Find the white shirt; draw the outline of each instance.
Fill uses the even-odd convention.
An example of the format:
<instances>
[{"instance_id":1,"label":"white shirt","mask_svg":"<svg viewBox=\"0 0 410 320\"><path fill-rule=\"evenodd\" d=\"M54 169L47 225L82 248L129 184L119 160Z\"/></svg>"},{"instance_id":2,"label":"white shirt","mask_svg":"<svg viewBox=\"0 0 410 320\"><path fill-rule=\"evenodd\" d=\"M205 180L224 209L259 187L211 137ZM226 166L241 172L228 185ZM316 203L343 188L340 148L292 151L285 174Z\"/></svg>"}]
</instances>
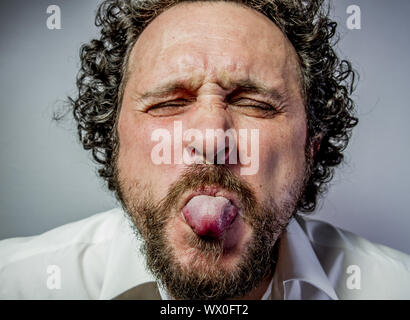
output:
<instances>
[{"instance_id":1,"label":"white shirt","mask_svg":"<svg viewBox=\"0 0 410 320\"><path fill-rule=\"evenodd\" d=\"M140 284L155 280L145 266L145 257L140 253L141 241L136 238L125 214L121 209L115 209L95 215L83 220L62 226L40 235L31 237L7 239L0 242L0 299L112 299L127 290ZM326 223L296 216L290 223L281 237L278 262L272 282L263 298L271 299L410 299L410 256L382 245L374 244L354 234L334 227ZM162 298L168 298L166 291L160 288Z\"/></svg>"}]
</instances>

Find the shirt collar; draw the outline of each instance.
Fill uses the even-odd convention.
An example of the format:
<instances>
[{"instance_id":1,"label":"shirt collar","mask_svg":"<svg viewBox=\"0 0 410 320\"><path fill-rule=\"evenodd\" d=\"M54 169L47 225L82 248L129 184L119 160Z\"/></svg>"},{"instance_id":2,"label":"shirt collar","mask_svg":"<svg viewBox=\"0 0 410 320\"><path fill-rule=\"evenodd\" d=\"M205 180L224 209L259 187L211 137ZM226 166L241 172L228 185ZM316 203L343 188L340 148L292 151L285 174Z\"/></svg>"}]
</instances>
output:
<instances>
[{"instance_id":1,"label":"shirt collar","mask_svg":"<svg viewBox=\"0 0 410 320\"><path fill-rule=\"evenodd\" d=\"M142 245L142 241L136 236L130 220L127 215L121 209L117 213L122 215L121 221L117 227L117 230L111 242L110 248L106 260L104 276L101 292L99 298L103 300L111 299L131 288L146 282L155 281L154 277L147 269L144 256L141 251Z\"/></svg>"},{"instance_id":2,"label":"shirt collar","mask_svg":"<svg viewBox=\"0 0 410 320\"><path fill-rule=\"evenodd\" d=\"M279 254L274 276L274 284L283 284L283 299L287 300L298 299L324 299L339 300L332 285L322 267L307 236L298 221L301 217L297 216L292 218L286 230L280 237Z\"/></svg>"}]
</instances>

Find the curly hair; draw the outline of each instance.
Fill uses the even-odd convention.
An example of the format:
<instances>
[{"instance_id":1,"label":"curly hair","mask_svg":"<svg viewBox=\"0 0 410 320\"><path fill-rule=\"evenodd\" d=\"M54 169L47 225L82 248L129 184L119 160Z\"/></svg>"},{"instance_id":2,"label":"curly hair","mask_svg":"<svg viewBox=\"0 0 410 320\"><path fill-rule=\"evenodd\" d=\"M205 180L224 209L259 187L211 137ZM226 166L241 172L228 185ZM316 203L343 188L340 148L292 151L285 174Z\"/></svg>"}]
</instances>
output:
<instances>
[{"instance_id":1,"label":"curly hair","mask_svg":"<svg viewBox=\"0 0 410 320\"><path fill-rule=\"evenodd\" d=\"M349 61L340 59L333 49L337 41L336 31L337 23L329 19L329 6L324 6L324 0L224 0L251 8L263 14L279 27L293 45L299 59L302 88L307 117L308 139L319 136L321 141L310 168L311 174L297 209L303 212L310 212L315 209L318 196L322 195L327 189L328 182L332 179L335 167L343 161L343 152L349 141L352 129L359 121L355 116L355 105L351 97L355 82L355 73ZM91 151L94 159L100 166L98 170L99 175L107 181L109 190L116 190L115 171L115 159L118 146L116 123L122 101L123 89L127 79L127 63L132 48L139 36L151 21L164 11L175 5L195 0L104 0L98 8L95 23L101 30L101 36L82 46L80 50L81 67L77 76L78 95L68 98L77 124L79 138L84 148ZM196 0L199 1L222 1L220 0Z\"/></svg>"}]
</instances>

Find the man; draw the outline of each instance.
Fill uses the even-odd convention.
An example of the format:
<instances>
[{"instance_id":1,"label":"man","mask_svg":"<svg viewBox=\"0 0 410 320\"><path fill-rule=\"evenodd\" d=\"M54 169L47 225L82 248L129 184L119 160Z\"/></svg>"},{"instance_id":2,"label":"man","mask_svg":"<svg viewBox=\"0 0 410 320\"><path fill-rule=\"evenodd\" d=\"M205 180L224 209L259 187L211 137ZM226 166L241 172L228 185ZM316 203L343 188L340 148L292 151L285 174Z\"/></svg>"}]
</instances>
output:
<instances>
[{"instance_id":1,"label":"man","mask_svg":"<svg viewBox=\"0 0 410 320\"><path fill-rule=\"evenodd\" d=\"M0 289L2 298L161 299L319 299L410 298L410 260L407 255L367 241L350 233L302 216L296 212L312 212L335 168L340 163L352 129L357 123L351 98L354 75L349 62L339 60L331 46L336 26L322 9L322 1L271 0L235 1L127 0L109 0L103 2L98 11L97 25L102 27L101 38L82 47L81 55L82 64L78 79L78 96L71 99L81 142L101 166L99 172L119 199L123 209L115 209L57 229L36 237L5 240L0 243Z\"/></svg>"}]
</instances>

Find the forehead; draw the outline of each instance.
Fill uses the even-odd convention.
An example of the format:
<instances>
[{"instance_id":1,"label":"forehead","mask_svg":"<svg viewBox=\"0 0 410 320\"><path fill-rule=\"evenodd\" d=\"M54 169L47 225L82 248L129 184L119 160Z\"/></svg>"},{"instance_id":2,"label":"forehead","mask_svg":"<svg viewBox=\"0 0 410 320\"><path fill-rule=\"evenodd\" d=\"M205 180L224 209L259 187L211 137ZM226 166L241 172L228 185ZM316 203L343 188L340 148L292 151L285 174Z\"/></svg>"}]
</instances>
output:
<instances>
[{"instance_id":1,"label":"forehead","mask_svg":"<svg viewBox=\"0 0 410 320\"><path fill-rule=\"evenodd\" d=\"M298 82L299 76L299 69L295 51L290 43L278 27L266 17L260 13L252 9L232 3L222 2L183 3L168 9L156 18L141 34L131 53L129 63L129 71L130 79L134 78L137 82L138 91L148 90L154 83L176 80L185 80L193 86L199 85L206 80L215 81L222 83L237 80L255 80L283 86L287 82Z\"/></svg>"}]
</instances>

